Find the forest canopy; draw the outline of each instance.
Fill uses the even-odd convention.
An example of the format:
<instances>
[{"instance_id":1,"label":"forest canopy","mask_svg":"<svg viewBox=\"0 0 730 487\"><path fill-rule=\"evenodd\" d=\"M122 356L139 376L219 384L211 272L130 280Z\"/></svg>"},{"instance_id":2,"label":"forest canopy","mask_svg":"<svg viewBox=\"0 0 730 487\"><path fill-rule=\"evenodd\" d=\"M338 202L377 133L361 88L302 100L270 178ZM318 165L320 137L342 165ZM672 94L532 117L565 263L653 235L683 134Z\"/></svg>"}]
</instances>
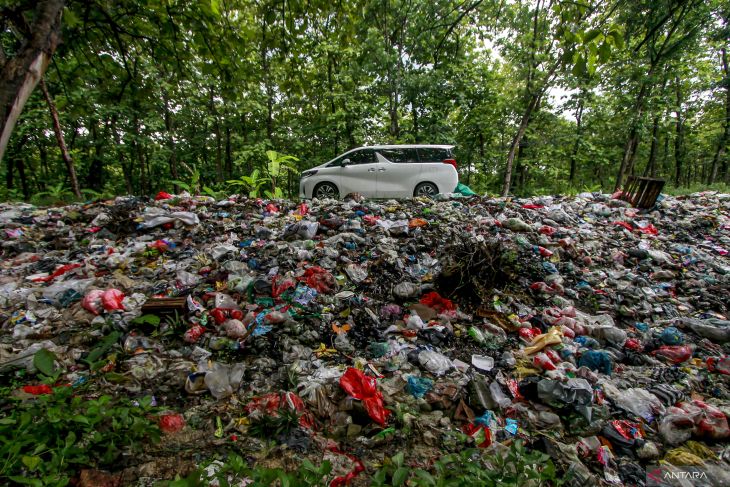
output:
<instances>
[{"instance_id":1,"label":"forest canopy","mask_svg":"<svg viewBox=\"0 0 730 487\"><path fill-rule=\"evenodd\" d=\"M10 200L126 194L151 195L160 190L202 189L212 194L247 185L246 179L268 170L267 150L292 156L280 181L286 195L296 195L297 172L321 163L350 148L370 144L399 143L454 144L462 182L480 192L517 195L614 190L630 175L665 178L671 187L708 187L729 182L730 84L728 65L730 2L717 0L588 0L584 2L549 0L358 0L339 2L312 0L125 0L119 1L3 0L0 9L0 127L7 143L0 166L0 199ZM25 89L27 100L13 125L11 115Z\"/></svg>"}]
</instances>

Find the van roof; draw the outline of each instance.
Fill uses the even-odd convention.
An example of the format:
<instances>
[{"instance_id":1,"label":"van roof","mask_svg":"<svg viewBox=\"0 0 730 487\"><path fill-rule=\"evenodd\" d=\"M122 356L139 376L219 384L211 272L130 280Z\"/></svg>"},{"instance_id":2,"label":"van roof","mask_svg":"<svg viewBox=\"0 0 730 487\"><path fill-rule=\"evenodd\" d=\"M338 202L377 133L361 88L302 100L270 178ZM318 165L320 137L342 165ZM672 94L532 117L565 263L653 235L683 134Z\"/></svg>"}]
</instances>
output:
<instances>
[{"instance_id":1,"label":"van roof","mask_svg":"<svg viewBox=\"0 0 730 487\"><path fill-rule=\"evenodd\" d=\"M368 148L373 149L387 149L410 148L431 148L450 149L454 147L454 145L445 145L423 144L400 144L396 145L373 145L357 147L356 149Z\"/></svg>"}]
</instances>

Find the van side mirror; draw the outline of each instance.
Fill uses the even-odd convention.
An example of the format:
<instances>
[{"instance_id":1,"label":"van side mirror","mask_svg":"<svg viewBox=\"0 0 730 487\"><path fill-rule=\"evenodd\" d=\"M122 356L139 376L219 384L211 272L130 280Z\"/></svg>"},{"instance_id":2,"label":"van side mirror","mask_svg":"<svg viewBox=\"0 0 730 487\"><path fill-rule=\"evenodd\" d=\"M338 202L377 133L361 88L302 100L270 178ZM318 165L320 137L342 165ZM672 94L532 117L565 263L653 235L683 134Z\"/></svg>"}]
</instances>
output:
<instances>
[{"instance_id":1,"label":"van side mirror","mask_svg":"<svg viewBox=\"0 0 730 487\"><path fill-rule=\"evenodd\" d=\"M341 167L346 167L352 164L351 160L348 158L347 158L343 160L341 164Z\"/></svg>"}]
</instances>

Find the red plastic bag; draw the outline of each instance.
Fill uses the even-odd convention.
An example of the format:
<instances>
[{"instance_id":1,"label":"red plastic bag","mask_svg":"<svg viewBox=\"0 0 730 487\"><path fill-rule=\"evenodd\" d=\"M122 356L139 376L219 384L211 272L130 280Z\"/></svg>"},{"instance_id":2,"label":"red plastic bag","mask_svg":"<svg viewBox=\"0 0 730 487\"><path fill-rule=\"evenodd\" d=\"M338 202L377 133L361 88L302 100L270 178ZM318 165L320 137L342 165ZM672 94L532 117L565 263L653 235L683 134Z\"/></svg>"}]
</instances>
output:
<instances>
[{"instance_id":1,"label":"red plastic bag","mask_svg":"<svg viewBox=\"0 0 730 487\"><path fill-rule=\"evenodd\" d=\"M688 360L692 357L693 352L691 347L687 345L682 346L663 346L651 353L656 356L667 360L675 364L679 364Z\"/></svg>"},{"instance_id":2,"label":"red plastic bag","mask_svg":"<svg viewBox=\"0 0 730 487\"><path fill-rule=\"evenodd\" d=\"M158 192L154 199L157 201L171 199L173 198L173 195L163 191L159 191L161 192Z\"/></svg>"},{"instance_id":3,"label":"red plastic bag","mask_svg":"<svg viewBox=\"0 0 730 487\"><path fill-rule=\"evenodd\" d=\"M550 236L554 234L556 230L554 227L550 227L550 226L545 225L541 227L540 226L539 233L549 236Z\"/></svg>"},{"instance_id":4,"label":"red plastic bag","mask_svg":"<svg viewBox=\"0 0 730 487\"><path fill-rule=\"evenodd\" d=\"M52 388L46 384L40 385L27 385L22 388L23 392L34 395L41 395L52 394Z\"/></svg>"},{"instance_id":5,"label":"red plastic bag","mask_svg":"<svg viewBox=\"0 0 730 487\"><path fill-rule=\"evenodd\" d=\"M652 224L650 224L644 227L637 227L637 230L642 233L650 235L658 235L658 229Z\"/></svg>"},{"instance_id":6,"label":"red plastic bag","mask_svg":"<svg viewBox=\"0 0 730 487\"><path fill-rule=\"evenodd\" d=\"M335 280L330 272L318 266L313 266L306 269L304 275L298 279L304 282L308 285L307 286L316 290L320 293L329 293L335 285Z\"/></svg>"},{"instance_id":7,"label":"red plastic bag","mask_svg":"<svg viewBox=\"0 0 730 487\"><path fill-rule=\"evenodd\" d=\"M473 438L475 438L480 431L484 431L484 441L477 445L480 448L486 448L492 444L492 434L490 429L484 425L480 425L469 423L463 426L462 431L467 435Z\"/></svg>"},{"instance_id":8,"label":"red plastic bag","mask_svg":"<svg viewBox=\"0 0 730 487\"><path fill-rule=\"evenodd\" d=\"M184 336L184 340L188 343L196 343L205 332L207 330L199 324L194 324L185 332Z\"/></svg>"},{"instance_id":9,"label":"red plastic bag","mask_svg":"<svg viewBox=\"0 0 730 487\"><path fill-rule=\"evenodd\" d=\"M633 232L633 228L629 223L622 221L616 221L612 223L615 225L620 226L626 229L631 232L632 230Z\"/></svg>"},{"instance_id":10,"label":"red plastic bag","mask_svg":"<svg viewBox=\"0 0 730 487\"><path fill-rule=\"evenodd\" d=\"M370 417L381 426L385 426L388 416L391 412L384 407L382 393L376 389L376 379L367 376L361 371L354 368L348 368L344 375L340 379L340 386L351 396L356 399L361 400Z\"/></svg>"},{"instance_id":11,"label":"red plastic bag","mask_svg":"<svg viewBox=\"0 0 730 487\"><path fill-rule=\"evenodd\" d=\"M278 281L280 276L277 275L272 278L272 297L277 298L287 290L296 287L296 283L293 279L289 278L285 278L279 283Z\"/></svg>"},{"instance_id":12,"label":"red plastic bag","mask_svg":"<svg viewBox=\"0 0 730 487\"><path fill-rule=\"evenodd\" d=\"M162 431L166 433L173 433L177 432L181 430L185 427L185 422L184 417L180 414L164 414L159 417L159 426Z\"/></svg>"},{"instance_id":13,"label":"red plastic bag","mask_svg":"<svg viewBox=\"0 0 730 487\"><path fill-rule=\"evenodd\" d=\"M254 397L244 408L248 414L256 412L277 416L281 410L288 410L295 411L302 414L299 419L300 426L311 430L314 426L314 419L311 413L307 412L304 403L300 397L294 393L289 392L283 393L269 393L262 396Z\"/></svg>"},{"instance_id":14,"label":"red plastic bag","mask_svg":"<svg viewBox=\"0 0 730 487\"><path fill-rule=\"evenodd\" d=\"M102 294L101 299L101 303L103 307L106 311L124 310L124 307L122 303L125 297L124 293L117 289L109 289Z\"/></svg>"},{"instance_id":15,"label":"red plastic bag","mask_svg":"<svg viewBox=\"0 0 730 487\"><path fill-rule=\"evenodd\" d=\"M218 326L222 324L229 319L243 320L243 312L240 310L229 308L214 308L210 313L210 315Z\"/></svg>"},{"instance_id":16,"label":"red plastic bag","mask_svg":"<svg viewBox=\"0 0 730 487\"><path fill-rule=\"evenodd\" d=\"M536 204L524 204L523 203L522 208L527 209L541 209L546 207L544 205Z\"/></svg>"},{"instance_id":17,"label":"red plastic bag","mask_svg":"<svg viewBox=\"0 0 730 487\"><path fill-rule=\"evenodd\" d=\"M537 328L520 328L518 332L521 338L522 338L528 342L531 342L535 336L540 335L542 332Z\"/></svg>"},{"instance_id":18,"label":"red plastic bag","mask_svg":"<svg viewBox=\"0 0 730 487\"><path fill-rule=\"evenodd\" d=\"M78 268L83 265L79 263L75 263L73 264L67 264L63 265L58 268L51 274L49 276L33 279L33 282L48 282L52 281L58 277L74 269Z\"/></svg>"},{"instance_id":19,"label":"red plastic bag","mask_svg":"<svg viewBox=\"0 0 730 487\"><path fill-rule=\"evenodd\" d=\"M438 312L447 311L452 311L456 309L456 307L452 301L441 296L436 292L429 292L420 299L420 303L434 309Z\"/></svg>"},{"instance_id":20,"label":"red plastic bag","mask_svg":"<svg viewBox=\"0 0 730 487\"><path fill-rule=\"evenodd\" d=\"M102 309L106 311L125 310L122 303L125 296L123 292L117 289L110 289L105 291L101 290L95 290L89 291L83 299L81 304L83 308L95 315L99 315Z\"/></svg>"},{"instance_id":21,"label":"red plastic bag","mask_svg":"<svg viewBox=\"0 0 730 487\"><path fill-rule=\"evenodd\" d=\"M724 439L730 437L730 428L728 424L727 418L723 412L715 407L698 400L694 400L693 404L702 409L702 414L697 424L698 431L701 436L708 437L714 439Z\"/></svg>"},{"instance_id":22,"label":"red plastic bag","mask_svg":"<svg viewBox=\"0 0 730 487\"><path fill-rule=\"evenodd\" d=\"M341 487L347 485L361 472L365 470L365 467L361 460L354 456L343 452L334 446L327 448L332 452L346 457L355 463L355 467L350 472L343 476L339 476L335 478L330 482L329 487Z\"/></svg>"},{"instance_id":23,"label":"red plastic bag","mask_svg":"<svg viewBox=\"0 0 730 487\"><path fill-rule=\"evenodd\" d=\"M548 356L544 353L540 353L535 356L533 360L533 364L537 367L544 370L555 370L556 366Z\"/></svg>"},{"instance_id":24,"label":"red plastic bag","mask_svg":"<svg viewBox=\"0 0 730 487\"><path fill-rule=\"evenodd\" d=\"M93 290L88 292L81 302L83 308L95 315L99 314L101 310L101 298L104 293L104 290Z\"/></svg>"}]
</instances>

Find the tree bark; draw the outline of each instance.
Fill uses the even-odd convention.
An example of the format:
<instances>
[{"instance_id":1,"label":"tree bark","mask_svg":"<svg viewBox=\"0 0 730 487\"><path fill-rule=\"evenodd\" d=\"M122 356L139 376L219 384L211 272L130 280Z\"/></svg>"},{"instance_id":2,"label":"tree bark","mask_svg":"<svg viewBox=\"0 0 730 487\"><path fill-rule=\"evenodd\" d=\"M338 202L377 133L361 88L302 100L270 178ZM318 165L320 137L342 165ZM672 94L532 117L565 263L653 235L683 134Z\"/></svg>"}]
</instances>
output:
<instances>
[{"instance_id":1,"label":"tree bark","mask_svg":"<svg viewBox=\"0 0 730 487\"><path fill-rule=\"evenodd\" d=\"M508 154L502 191L502 196L506 197L509 193L511 187L513 168L515 157L521 141L527 129L531 115L538 103L539 99L539 95L532 95L528 103L522 118L517 132L513 138Z\"/></svg>"},{"instance_id":2,"label":"tree bark","mask_svg":"<svg viewBox=\"0 0 730 487\"><path fill-rule=\"evenodd\" d=\"M657 114L653 119L652 138L649 157L643 176L648 177L654 178L656 175L656 163L658 144L658 139L659 117Z\"/></svg>"},{"instance_id":3,"label":"tree bark","mask_svg":"<svg viewBox=\"0 0 730 487\"><path fill-rule=\"evenodd\" d=\"M712 184L717 180L718 172L722 168L721 175L723 181L727 180L727 166L728 164L726 155L728 143L730 140L730 73L728 67L728 58L727 49L723 47L721 51L721 60L723 68L724 78L723 82L725 91L725 112L724 129L719 141L717 149L714 155L708 183Z\"/></svg>"},{"instance_id":4,"label":"tree bark","mask_svg":"<svg viewBox=\"0 0 730 487\"><path fill-rule=\"evenodd\" d=\"M681 183L684 154L683 155L684 147L683 141L684 137L684 123L682 117L682 112L681 108L682 98L681 87L679 78L675 78L676 88L676 128L675 149L674 153L675 157L675 186L679 187Z\"/></svg>"},{"instance_id":5,"label":"tree bark","mask_svg":"<svg viewBox=\"0 0 730 487\"><path fill-rule=\"evenodd\" d=\"M131 167L129 167L125 164L124 151L120 151L118 156L120 161L124 178L126 190L128 195L133 195L133 190L131 174ZM117 147L121 147L121 139L116 127L117 116L118 115L114 114L111 119L110 124L110 129L115 141Z\"/></svg>"},{"instance_id":6,"label":"tree bark","mask_svg":"<svg viewBox=\"0 0 730 487\"><path fill-rule=\"evenodd\" d=\"M50 111L53 123L53 128L61 152L62 158L66 166L68 176L72 191L76 198L81 199L81 194L74 164L65 143L64 137L62 132L56 107L48 91L45 81L41 78L40 82L41 88Z\"/></svg>"},{"instance_id":7,"label":"tree bark","mask_svg":"<svg viewBox=\"0 0 730 487\"><path fill-rule=\"evenodd\" d=\"M17 54L3 64L0 73L0 161L2 159L15 124L25 104L46 70L52 56L60 41L61 17L64 5L64 0L41 0L36 3L33 23L30 29L30 38L24 42Z\"/></svg>"},{"instance_id":8,"label":"tree bark","mask_svg":"<svg viewBox=\"0 0 730 487\"><path fill-rule=\"evenodd\" d=\"M232 145L231 144L231 128L228 122L226 122L225 132L226 136L225 145L225 170L227 179L231 179L233 176Z\"/></svg>"},{"instance_id":9,"label":"tree bark","mask_svg":"<svg viewBox=\"0 0 730 487\"><path fill-rule=\"evenodd\" d=\"M631 127L628 138L624 146L624 150L622 160L616 180L614 190L615 191L621 188L624 182L624 178L633 168L637 149L639 142L639 133L638 129L642 118L645 106L645 100L648 96L650 91L650 81L643 81L643 82L634 106L634 113L636 114L631 123ZM647 74L647 80L650 80L654 71L654 66L651 66Z\"/></svg>"},{"instance_id":10,"label":"tree bark","mask_svg":"<svg viewBox=\"0 0 730 487\"><path fill-rule=\"evenodd\" d=\"M582 131L582 117L584 106L583 92L581 92L576 114L576 138L571 156L569 178L569 182L572 186L575 182L577 159L577 155L579 150Z\"/></svg>"},{"instance_id":11,"label":"tree bark","mask_svg":"<svg viewBox=\"0 0 730 487\"><path fill-rule=\"evenodd\" d=\"M167 137L166 136L169 153L170 152L168 161L171 175L173 180L179 180L178 164L177 157L177 150L174 138L174 122L172 113L169 106L169 98L167 92L163 89L164 115L164 120ZM174 186L174 191L177 192L177 186Z\"/></svg>"}]
</instances>

